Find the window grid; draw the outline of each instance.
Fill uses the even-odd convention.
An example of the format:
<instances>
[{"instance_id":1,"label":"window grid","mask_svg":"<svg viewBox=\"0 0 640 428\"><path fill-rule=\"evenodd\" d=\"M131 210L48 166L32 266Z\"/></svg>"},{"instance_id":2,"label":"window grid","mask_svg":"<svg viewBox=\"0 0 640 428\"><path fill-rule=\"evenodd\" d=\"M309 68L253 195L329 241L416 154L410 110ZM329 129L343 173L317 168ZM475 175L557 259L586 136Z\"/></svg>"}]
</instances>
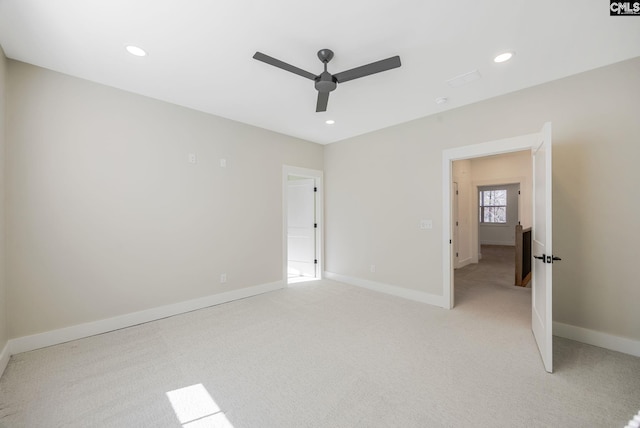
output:
<instances>
[{"instance_id":1,"label":"window grid","mask_svg":"<svg viewBox=\"0 0 640 428\"><path fill-rule=\"evenodd\" d=\"M479 192L479 221L483 224L505 224L507 221L507 189L498 189L496 190L484 190Z\"/></svg>"}]
</instances>

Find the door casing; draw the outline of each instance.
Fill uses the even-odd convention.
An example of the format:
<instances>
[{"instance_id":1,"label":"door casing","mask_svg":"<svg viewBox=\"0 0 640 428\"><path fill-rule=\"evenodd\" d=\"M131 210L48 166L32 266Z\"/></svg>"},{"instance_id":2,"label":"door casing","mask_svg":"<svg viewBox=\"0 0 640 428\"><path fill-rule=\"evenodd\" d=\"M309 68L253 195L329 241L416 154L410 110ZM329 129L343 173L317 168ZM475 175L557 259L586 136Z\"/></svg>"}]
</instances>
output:
<instances>
[{"instance_id":1,"label":"door casing","mask_svg":"<svg viewBox=\"0 0 640 428\"><path fill-rule=\"evenodd\" d=\"M443 151L443 163L442 167L443 175L443 214L442 218L443 222L442 252L443 258L442 274L443 278L443 307L450 309L454 308L453 277L454 259L452 214L454 193L453 188L452 165L453 161L503 154L532 149L538 145L539 132L525 135L488 142L448 149Z\"/></svg>"}]
</instances>

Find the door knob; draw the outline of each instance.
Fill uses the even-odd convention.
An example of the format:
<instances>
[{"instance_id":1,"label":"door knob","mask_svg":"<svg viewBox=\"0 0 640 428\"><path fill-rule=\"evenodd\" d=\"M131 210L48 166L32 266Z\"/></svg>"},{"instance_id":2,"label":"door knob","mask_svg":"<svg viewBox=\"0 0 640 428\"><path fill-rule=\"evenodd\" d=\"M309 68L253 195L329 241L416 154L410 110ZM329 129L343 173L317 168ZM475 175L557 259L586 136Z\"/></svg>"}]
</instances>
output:
<instances>
[{"instance_id":1,"label":"door knob","mask_svg":"<svg viewBox=\"0 0 640 428\"><path fill-rule=\"evenodd\" d=\"M546 254L542 254L541 256L532 255L536 259L538 259L543 261L543 263L551 263L554 261L558 261L563 260L559 257L555 256L547 256Z\"/></svg>"}]
</instances>

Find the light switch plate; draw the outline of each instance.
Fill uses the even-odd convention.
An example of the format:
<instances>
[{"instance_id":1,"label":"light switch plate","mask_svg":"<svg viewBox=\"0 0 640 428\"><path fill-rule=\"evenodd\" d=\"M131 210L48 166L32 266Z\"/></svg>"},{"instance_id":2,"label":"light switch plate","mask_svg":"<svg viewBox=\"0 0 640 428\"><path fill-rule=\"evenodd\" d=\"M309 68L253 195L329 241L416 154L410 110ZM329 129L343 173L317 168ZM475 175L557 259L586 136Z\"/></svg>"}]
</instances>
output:
<instances>
[{"instance_id":1,"label":"light switch plate","mask_svg":"<svg viewBox=\"0 0 640 428\"><path fill-rule=\"evenodd\" d=\"M423 230L432 229L432 226L433 228L432 220L422 220L421 219L419 228Z\"/></svg>"}]
</instances>

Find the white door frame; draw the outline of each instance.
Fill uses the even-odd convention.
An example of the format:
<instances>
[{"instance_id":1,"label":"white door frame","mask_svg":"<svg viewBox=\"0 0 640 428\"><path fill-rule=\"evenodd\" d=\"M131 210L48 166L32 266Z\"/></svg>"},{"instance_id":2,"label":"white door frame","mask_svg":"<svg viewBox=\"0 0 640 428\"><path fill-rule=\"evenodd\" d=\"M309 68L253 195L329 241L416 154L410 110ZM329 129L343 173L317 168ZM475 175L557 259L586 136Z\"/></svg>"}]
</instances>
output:
<instances>
[{"instance_id":1,"label":"white door frame","mask_svg":"<svg viewBox=\"0 0 640 428\"><path fill-rule=\"evenodd\" d=\"M443 307L450 309L454 308L453 255L453 232L451 220L452 206L453 201L452 196L453 179L452 174L452 162L454 161L502 154L532 149L537 146L539 133L534 133L521 136L449 149L443 151L443 205L443 239L442 243L443 265Z\"/></svg>"},{"instance_id":2,"label":"white door frame","mask_svg":"<svg viewBox=\"0 0 640 428\"><path fill-rule=\"evenodd\" d=\"M282 230L283 234L282 241L282 266L283 284L288 285L288 239L287 235L288 229L288 180L289 176L301 177L314 179L317 188L316 197L316 221L318 226L316 233L316 256L318 261L317 272L317 278L321 280L324 269L323 259L323 240L324 236L323 229L323 171L291 166L287 165L283 165L282 180L282 209L283 221Z\"/></svg>"}]
</instances>

